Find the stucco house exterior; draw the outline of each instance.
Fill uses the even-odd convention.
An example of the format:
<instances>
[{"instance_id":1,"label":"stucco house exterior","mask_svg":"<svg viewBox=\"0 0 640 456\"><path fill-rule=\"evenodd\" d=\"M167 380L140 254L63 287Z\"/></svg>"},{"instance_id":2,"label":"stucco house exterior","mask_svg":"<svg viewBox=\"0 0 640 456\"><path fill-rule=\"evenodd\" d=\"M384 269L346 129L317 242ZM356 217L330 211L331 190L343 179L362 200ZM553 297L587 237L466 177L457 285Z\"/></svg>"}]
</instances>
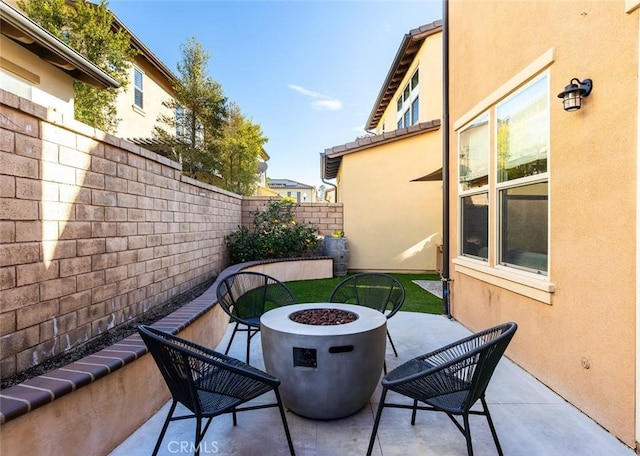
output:
<instances>
[{"instance_id":1,"label":"stucco house exterior","mask_svg":"<svg viewBox=\"0 0 640 456\"><path fill-rule=\"evenodd\" d=\"M310 185L287 179L267 179L267 187L274 192L283 197L287 196L295 199L299 203L312 203L317 202L317 193L316 188Z\"/></svg>"},{"instance_id":2,"label":"stucco house exterior","mask_svg":"<svg viewBox=\"0 0 640 456\"><path fill-rule=\"evenodd\" d=\"M104 72L83 57L81 59L90 65L91 71L99 70L101 75L107 75L108 80L102 80L103 76L97 78L83 67L70 62L70 55L80 55L29 19L19 8L14 0L2 0L2 56L0 60L0 69L2 76L2 88L50 109L66 119L73 119L73 78L100 87L120 88L119 84ZM153 139L153 129L160 114L174 115L161 104L174 96L173 84L177 76L119 19L114 15L113 30L124 30L130 37L130 46L138 52L129 71L130 75L128 87L120 89L116 102L119 122L114 135L131 141L148 149L156 151L168 146ZM68 49L61 56L58 49Z\"/></svg>"},{"instance_id":3,"label":"stucco house exterior","mask_svg":"<svg viewBox=\"0 0 640 456\"><path fill-rule=\"evenodd\" d=\"M0 57L0 88L49 109L49 115L64 121L72 121L74 112L73 93L73 81L78 80L102 88L118 88L120 84L105 72L27 17L15 6L15 2L9 3L2 0L0 4L0 47L2 51Z\"/></svg>"},{"instance_id":4,"label":"stucco house exterior","mask_svg":"<svg viewBox=\"0 0 640 456\"><path fill-rule=\"evenodd\" d=\"M445 67L449 77L449 148L444 177L449 180L448 210L450 228L446 266L452 316L474 331L505 321L516 321L520 327L506 355L631 447L636 449L640 434L638 302L639 239L638 235L639 41L639 1L491 2L455 0L445 3L450 38L445 41ZM585 91L581 109L564 111L561 94L571 82Z\"/></svg>"},{"instance_id":5,"label":"stucco house exterior","mask_svg":"<svg viewBox=\"0 0 640 456\"><path fill-rule=\"evenodd\" d=\"M152 150L162 146L154 139L152 134L154 126L167 127L158 124L157 120L160 115L172 116L176 114L161 104L173 98L175 94L174 83L177 78L171 70L119 19L114 15L114 28L124 30L130 37L131 47L138 52L129 71L129 83L125 90L121 90L116 101L118 116L120 120L115 135Z\"/></svg>"},{"instance_id":6,"label":"stucco house exterior","mask_svg":"<svg viewBox=\"0 0 640 456\"><path fill-rule=\"evenodd\" d=\"M436 271L437 245L441 242L442 218L442 186L439 179L416 181L442 169L442 138L440 129L442 112L442 21L437 21L409 31L403 38L365 126L371 133L352 142L327 149L321 155L321 175L323 179L337 179L337 202L344 204L344 230L350 244L349 269L355 271L380 271L417 272Z\"/></svg>"}]
</instances>

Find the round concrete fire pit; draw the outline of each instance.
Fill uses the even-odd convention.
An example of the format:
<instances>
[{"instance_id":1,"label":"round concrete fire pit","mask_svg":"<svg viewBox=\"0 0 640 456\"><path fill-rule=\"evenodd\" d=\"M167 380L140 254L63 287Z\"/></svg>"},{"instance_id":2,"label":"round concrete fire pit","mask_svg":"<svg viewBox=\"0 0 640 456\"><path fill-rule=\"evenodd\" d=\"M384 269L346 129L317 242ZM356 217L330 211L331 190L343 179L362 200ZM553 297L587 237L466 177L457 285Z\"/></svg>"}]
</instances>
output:
<instances>
[{"instance_id":1,"label":"round concrete fire pit","mask_svg":"<svg viewBox=\"0 0 640 456\"><path fill-rule=\"evenodd\" d=\"M269 311L261 317L261 335L263 356L266 370L281 380L280 392L285 405L296 414L313 419L334 419L351 415L365 406L379 382L384 362L386 343L386 317L381 313L368 307L333 303L312 303L286 306Z\"/></svg>"}]
</instances>

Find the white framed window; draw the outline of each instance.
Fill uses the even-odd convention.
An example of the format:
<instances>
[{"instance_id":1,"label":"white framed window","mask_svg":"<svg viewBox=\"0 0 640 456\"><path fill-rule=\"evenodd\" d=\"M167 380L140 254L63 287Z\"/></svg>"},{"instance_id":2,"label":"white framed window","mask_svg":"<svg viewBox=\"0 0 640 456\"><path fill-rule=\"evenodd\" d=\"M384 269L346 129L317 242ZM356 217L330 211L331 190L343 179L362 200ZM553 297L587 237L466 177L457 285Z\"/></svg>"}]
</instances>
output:
<instances>
[{"instance_id":1,"label":"white framed window","mask_svg":"<svg viewBox=\"0 0 640 456\"><path fill-rule=\"evenodd\" d=\"M398 129L410 126L418 122L419 118L418 88L419 86L419 69L416 69L410 80L405 86L402 92L398 97L396 101L397 115L397 127Z\"/></svg>"},{"instance_id":2,"label":"white framed window","mask_svg":"<svg viewBox=\"0 0 640 456\"><path fill-rule=\"evenodd\" d=\"M489 142L489 113L484 113L459 132L458 140L459 148L458 152L459 160L458 177L460 199L459 203L460 211L460 251L462 255L488 262L489 252L489 157L490 153Z\"/></svg>"},{"instance_id":3,"label":"white framed window","mask_svg":"<svg viewBox=\"0 0 640 456\"><path fill-rule=\"evenodd\" d=\"M459 255L486 262L491 267L544 277L549 275L549 180L548 165L550 138L549 75L545 73L514 89L511 93L491 106L460 129L458 134L459 244Z\"/></svg>"},{"instance_id":4,"label":"white framed window","mask_svg":"<svg viewBox=\"0 0 640 456\"><path fill-rule=\"evenodd\" d=\"M134 67L134 105L142 110L144 108L143 85L144 73L138 69Z\"/></svg>"},{"instance_id":5,"label":"white framed window","mask_svg":"<svg viewBox=\"0 0 640 456\"><path fill-rule=\"evenodd\" d=\"M548 167L550 117L549 97L550 93L548 74L544 74L516 91L502 102L496 105L496 168L498 264L543 275L548 275L549 214Z\"/></svg>"},{"instance_id":6,"label":"white framed window","mask_svg":"<svg viewBox=\"0 0 640 456\"><path fill-rule=\"evenodd\" d=\"M175 114L176 122L176 131L175 133L177 138L181 140L186 140L187 133L186 122L187 121L186 114L184 107L177 105Z\"/></svg>"}]
</instances>

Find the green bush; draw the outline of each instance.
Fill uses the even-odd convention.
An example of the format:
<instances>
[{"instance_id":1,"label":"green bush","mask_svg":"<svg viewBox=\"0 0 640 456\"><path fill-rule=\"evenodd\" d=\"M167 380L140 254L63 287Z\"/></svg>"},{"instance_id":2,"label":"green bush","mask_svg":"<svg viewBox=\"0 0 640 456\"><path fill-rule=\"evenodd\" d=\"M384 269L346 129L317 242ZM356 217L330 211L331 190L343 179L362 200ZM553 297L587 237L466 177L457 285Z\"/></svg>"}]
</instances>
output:
<instances>
[{"instance_id":1,"label":"green bush","mask_svg":"<svg viewBox=\"0 0 640 456\"><path fill-rule=\"evenodd\" d=\"M252 229L242 226L236 231L226 236L225 240L232 262L237 263L256 260L282 258L310 256L318 254L319 240L317 228L310 223L306 224L297 223L293 214L296 203L293 198L285 198L275 201L270 201L265 210L253 212L253 225Z\"/></svg>"}]
</instances>

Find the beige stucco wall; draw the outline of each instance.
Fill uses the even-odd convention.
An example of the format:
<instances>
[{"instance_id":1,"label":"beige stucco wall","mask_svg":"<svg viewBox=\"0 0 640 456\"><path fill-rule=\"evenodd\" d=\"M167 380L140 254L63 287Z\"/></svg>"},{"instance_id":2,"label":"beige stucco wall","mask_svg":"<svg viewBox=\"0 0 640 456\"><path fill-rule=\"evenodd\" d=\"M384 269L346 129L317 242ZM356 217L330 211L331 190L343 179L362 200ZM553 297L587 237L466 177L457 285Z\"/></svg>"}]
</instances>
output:
<instances>
[{"instance_id":1,"label":"beige stucco wall","mask_svg":"<svg viewBox=\"0 0 640 456\"><path fill-rule=\"evenodd\" d=\"M1 51L0 62L1 72L8 74L10 78L18 80L18 84L24 88L21 95L40 105L49 109L64 120L73 120L73 78L61 70L50 64L3 35L0 35L0 47ZM0 89L14 88L14 81L1 81L6 77L0 74Z\"/></svg>"},{"instance_id":2,"label":"beige stucco wall","mask_svg":"<svg viewBox=\"0 0 640 456\"><path fill-rule=\"evenodd\" d=\"M156 413L171 398L168 389L151 355L147 354L114 372L92 383L3 425L0 431L0 446L2 454L49 455L92 455L107 454ZM215 347L223 336L228 324L228 318L220 306L215 306L177 335L183 338L208 347Z\"/></svg>"},{"instance_id":3,"label":"beige stucco wall","mask_svg":"<svg viewBox=\"0 0 640 456\"><path fill-rule=\"evenodd\" d=\"M510 319L520 324L507 355L630 446L635 446L635 235L638 35L638 13L625 13L625 1L525 2L480 2L450 1L451 123L456 127L501 98L506 86L529 72L531 77L548 70L550 85L550 144L549 161L550 197L550 267L548 280L503 271L494 266L495 253L491 250L488 268L458 258L457 132L451 131L451 200L452 310L454 317L474 331ZM573 77L594 79L594 89L579 112L565 112L557 95ZM494 208L490 209L490 241L496 237L496 213ZM490 184L490 204L496 201L494 184Z\"/></svg>"},{"instance_id":4,"label":"beige stucco wall","mask_svg":"<svg viewBox=\"0 0 640 456\"><path fill-rule=\"evenodd\" d=\"M419 121L423 122L441 118L442 114L442 33L438 32L427 37L414 59L399 87L380 120L376 129L377 134L395 130L398 122L396 100L415 72L416 68L419 68Z\"/></svg>"},{"instance_id":5,"label":"beige stucco wall","mask_svg":"<svg viewBox=\"0 0 640 456\"><path fill-rule=\"evenodd\" d=\"M441 131L437 130L343 156L338 182L339 196L344 206L344 231L349 243L349 270L416 272L434 271L436 267L436 245L441 241L442 211L442 182L412 182L410 181L441 167Z\"/></svg>"},{"instance_id":6,"label":"beige stucco wall","mask_svg":"<svg viewBox=\"0 0 640 456\"><path fill-rule=\"evenodd\" d=\"M165 129L170 128L156 121L161 114L172 116L176 114L162 105L162 103L171 99L173 91L169 81L161 74L144 58L137 56L133 65L129 70L129 83L125 90L121 89L116 101L118 116L120 120L115 135L124 138L151 138L154 126L158 125ZM143 110L139 109L134 103L134 66L143 72Z\"/></svg>"}]
</instances>

